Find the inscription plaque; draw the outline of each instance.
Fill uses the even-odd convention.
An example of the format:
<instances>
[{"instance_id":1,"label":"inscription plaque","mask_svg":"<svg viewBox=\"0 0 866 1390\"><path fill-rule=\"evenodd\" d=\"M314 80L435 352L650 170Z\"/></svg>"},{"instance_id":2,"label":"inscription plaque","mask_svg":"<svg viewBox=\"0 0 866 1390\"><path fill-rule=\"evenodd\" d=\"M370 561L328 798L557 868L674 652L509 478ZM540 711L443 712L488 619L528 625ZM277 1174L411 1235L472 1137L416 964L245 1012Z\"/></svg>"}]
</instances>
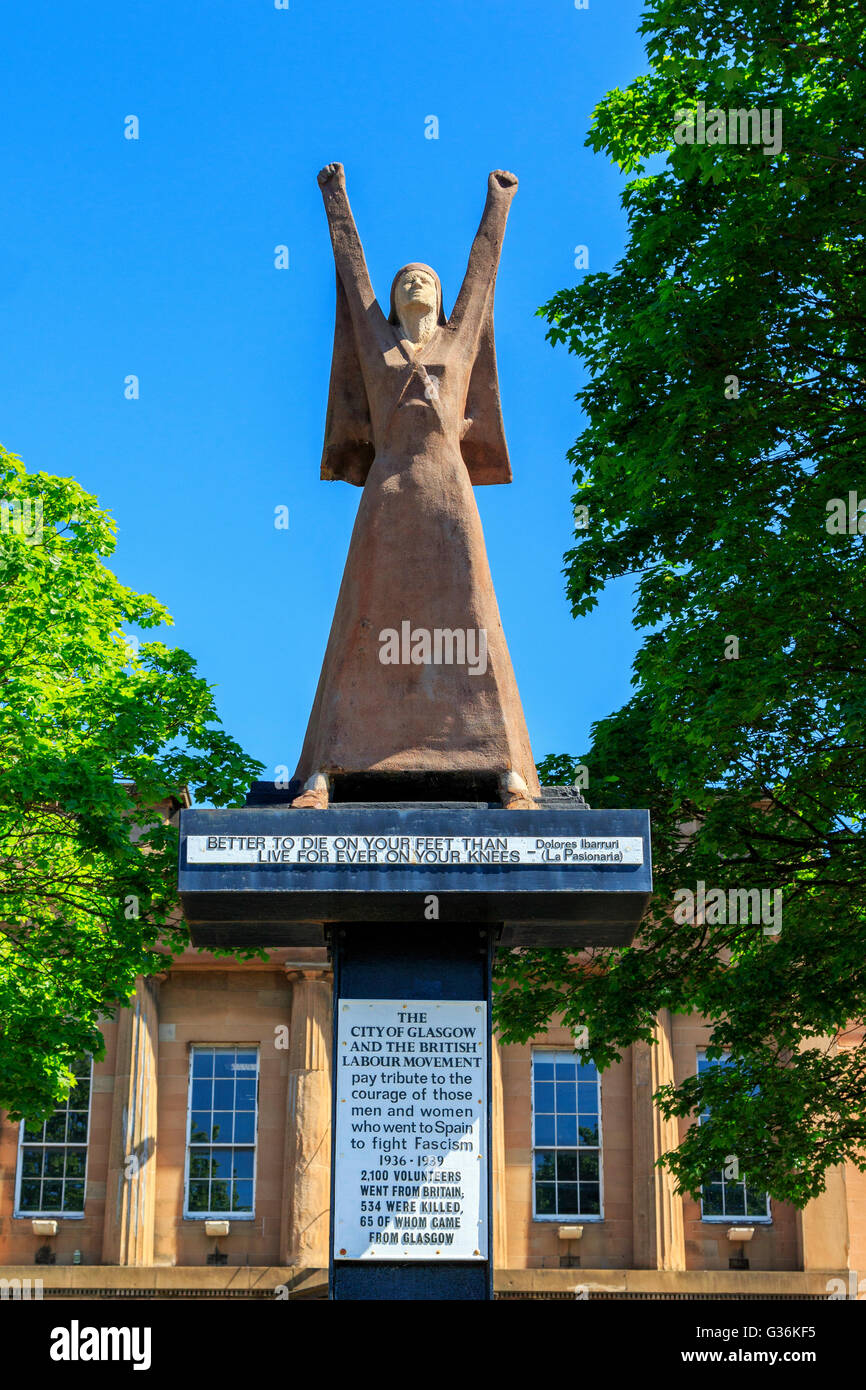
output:
<instances>
[{"instance_id":1,"label":"inscription plaque","mask_svg":"<svg viewBox=\"0 0 866 1390\"><path fill-rule=\"evenodd\" d=\"M334 1257L338 1260L483 1260L487 1258L487 1005L482 1001L417 1001L344 999L338 1000L337 1053L335 1064L336 1115L334 1161Z\"/></svg>"},{"instance_id":2,"label":"inscription plaque","mask_svg":"<svg viewBox=\"0 0 866 1390\"><path fill-rule=\"evenodd\" d=\"M435 866L501 864L576 866L599 865L643 865L643 842L640 836L617 836L601 837L571 836L346 834L268 835L190 835L187 839L187 863L192 864L255 864L259 865L302 864Z\"/></svg>"}]
</instances>

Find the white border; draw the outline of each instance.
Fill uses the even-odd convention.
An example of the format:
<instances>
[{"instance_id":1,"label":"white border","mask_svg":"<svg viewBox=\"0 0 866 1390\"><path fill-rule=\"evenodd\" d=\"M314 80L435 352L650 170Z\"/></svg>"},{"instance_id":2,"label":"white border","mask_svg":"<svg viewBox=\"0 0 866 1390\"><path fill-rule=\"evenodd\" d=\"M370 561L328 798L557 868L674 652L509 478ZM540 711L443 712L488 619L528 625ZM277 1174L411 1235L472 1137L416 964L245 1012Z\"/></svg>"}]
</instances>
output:
<instances>
[{"instance_id":1,"label":"white border","mask_svg":"<svg viewBox=\"0 0 866 1390\"><path fill-rule=\"evenodd\" d=\"M343 1174L352 1165L340 1143L350 1138L349 1117L340 1119L340 1101L350 1099L351 1084L334 1059L335 1131L333 1189L334 1260L343 1263L410 1263L417 1261L470 1264L487 1261L491 1235L489 1222L490 1116L491 1098L490 1091L491 1043L489 1031L489 1002L482 999L459 1000L447 999L410 999L402 1006L398 999L359 999L342 996L334 1004L337 1020L337 1050L349 1040L342 1035L348 1021L343 1016L356 1008L377 1009L471 1009L484 1015L482 1042L484 1064L480 1079L481 1102L477 1140L473 1136L472 1145L480 1165L477 1181L478 1205L464 1208L467 1228L477 1208L477 1245L472 1253L455 1253L450 1250L402 1245L381 1247L372 1243L355 1255L336 1253L342 1239L346 1239L346 1248L355 1241L362 1245L360 1212L350 1205L347 1213L343 1209L343 1201L351 1203L351 1194ZM474 1245L462 1223L458 1233L465 1238L467 1246ZM429 1177L435 1179L436 1168L430 1167ZM340 1091L345 1088L350 1094L341 1098ZM348 1239L341 1231L348 1226Z\"/></svg>"}]
</instances>

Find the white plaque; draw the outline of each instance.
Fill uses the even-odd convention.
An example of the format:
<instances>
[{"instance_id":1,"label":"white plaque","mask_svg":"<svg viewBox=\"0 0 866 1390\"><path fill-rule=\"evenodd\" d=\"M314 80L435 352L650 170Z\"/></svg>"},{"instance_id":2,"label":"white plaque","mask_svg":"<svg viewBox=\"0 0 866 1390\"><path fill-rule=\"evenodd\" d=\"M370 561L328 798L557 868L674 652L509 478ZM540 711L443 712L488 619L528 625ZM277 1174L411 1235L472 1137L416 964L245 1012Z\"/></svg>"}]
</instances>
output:
<instances>
[{"instance_id":1,"label":"white plaque","mask_svg":"<svg viewBox=\"0 0 866 1390\"><path fill-rule=\"evenodd\" d=\"M487 1258L487 1004L477 1001L416 1001L342 999L338 1001L336 1096L334 1259L361 1260L482 1260Z\"/></svg>"},{"instance_id":2,"label":"white plaque","mask_svg":"<svg viewBox=\"0 0 866 1390\"><path fill-rule=\"evenodd\" d=\"M187 838L187 863L191 865L214 864L255 864L263 867L287 864L390 866L519 865L589 867L603 865L642 865L644 844L640 836L510 835L411 835L387 834L256 835L252 834L192 835Z\"/></svg>"}]
</instances>

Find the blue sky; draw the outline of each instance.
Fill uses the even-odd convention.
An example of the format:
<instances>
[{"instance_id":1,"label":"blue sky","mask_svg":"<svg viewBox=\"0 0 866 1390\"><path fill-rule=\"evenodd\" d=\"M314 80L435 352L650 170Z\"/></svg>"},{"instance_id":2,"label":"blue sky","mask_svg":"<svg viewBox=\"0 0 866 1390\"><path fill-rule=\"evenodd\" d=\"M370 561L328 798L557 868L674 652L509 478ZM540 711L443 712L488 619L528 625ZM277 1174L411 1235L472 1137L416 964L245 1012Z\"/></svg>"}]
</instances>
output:
<instances>
[{"instance_id":1,"label":"blue sky","mask_svg":"<svg viewBox=\"0 0 866 1390\"><path fill-rule=\"evenodd\" d=\"M360 491L318 479L333 329L334 270L316 171L328 161L341 160L377 295L386 301L392 274L409 259L429 262L439 271L450 311L482 209L489 169L503 166L519 176L497 285L496 334L504 417L515 482L477 491L495 585L536 756L587 749L590 724L627 700L634 642L630 583L613 585L592 617L574 621L565 600L561 557L572 541L570 468L564 455L582 426L574 395L581 381L578 361L546 343L536 307L576 278L574 246L588 245L591 271L613 268L626 234L619 171L583 146L595 102L646 68L634 0L574 9L573 0L440 0L439 4L296 0L276 11L273 0L90 0L66 5L32 0L2 17L3 218L0 227L0 440L32 469L75 477L118 521L118 546L110 565L125 584L157 596L176 618L163 639L188 649L211 684L224 725L267 769L296 763L314 693ZM289 246L289 269L274 269L274 247ZM274 529L274 508L289 507L289 530ZM140 399L123 397L128 374L140 378ZM124 119L139 117L139 140L124 139ZM424 138L429 115L439 118L439 139Z\"/></svg>"}]
</instances>

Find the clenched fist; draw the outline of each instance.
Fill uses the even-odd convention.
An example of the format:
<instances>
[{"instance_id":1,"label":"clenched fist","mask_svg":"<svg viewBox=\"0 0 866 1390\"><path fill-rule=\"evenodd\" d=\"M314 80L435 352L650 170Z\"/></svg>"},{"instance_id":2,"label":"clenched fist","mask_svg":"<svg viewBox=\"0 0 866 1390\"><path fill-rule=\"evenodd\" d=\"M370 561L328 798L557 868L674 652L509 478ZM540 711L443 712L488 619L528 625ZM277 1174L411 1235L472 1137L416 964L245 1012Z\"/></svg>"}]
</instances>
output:
<instances>
[{"instance_id":1,"label":"clenched fist","mask_svg":"<svg viewBox=\"0 0 866 1390\"><path fill-rule=\"evenodd\" d=\"M517 190L518 182L517 178L514 174L504 170L493 170L489 176L488 185L490 192L504 191L512 193Z\"/></svg>"},{"instance_id":2,"label":"clenched fist","mask_svg":"<svg viewBox=\"0 0 866 1390\"><path fill-rule=\"evenodd\" d=\"M320 187L324 189L332 181L339 185L344 182L344 169L342 164L338 162L332 162L323 167L319 172L317 177Z\"/></svg>"}]
</instances>

